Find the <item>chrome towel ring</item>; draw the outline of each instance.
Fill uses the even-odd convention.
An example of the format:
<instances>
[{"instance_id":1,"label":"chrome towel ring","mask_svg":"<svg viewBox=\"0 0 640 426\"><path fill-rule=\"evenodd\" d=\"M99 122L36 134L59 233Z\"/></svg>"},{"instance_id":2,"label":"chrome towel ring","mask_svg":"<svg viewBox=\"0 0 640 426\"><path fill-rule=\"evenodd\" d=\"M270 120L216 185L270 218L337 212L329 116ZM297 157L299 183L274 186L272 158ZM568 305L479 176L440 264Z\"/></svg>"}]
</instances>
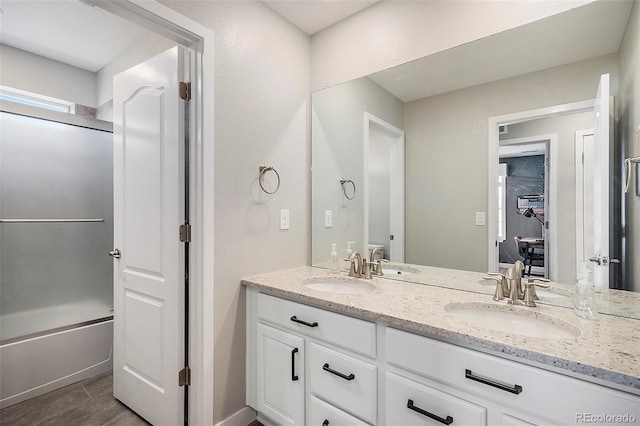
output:
<instances>
[{"instance_id":1,"label":"chrome towel ring","mask_svg":"<svg viewBox=\"0 0 640 426\"><path fill-rule=\"evenodd\" d=\"M278 190L280 186L280 177L277 171L271 166L260 165L259 168L259 173L258 182L262 191L263 191L268 194L275 194ZM268 171L272 171L276 175L277 181L276 189L271 192L266 189L263 185L263 177Z\"/></svg>"},{"instance_id":2,"label":"chrome towel ring","mask_svg":"<svg viewBox=\"0 0 640 426\"><path fill-rule=\"evenodd\" d=\"M354 182L350 179L344 178L340 178L340 183L342 187L342 190L345 196L348 200L353 200L356 194L356 186ZM348 195L347 191L346 184L348 184L350 183L353 189L351 196Z\"/></svg>"}]
</instances>

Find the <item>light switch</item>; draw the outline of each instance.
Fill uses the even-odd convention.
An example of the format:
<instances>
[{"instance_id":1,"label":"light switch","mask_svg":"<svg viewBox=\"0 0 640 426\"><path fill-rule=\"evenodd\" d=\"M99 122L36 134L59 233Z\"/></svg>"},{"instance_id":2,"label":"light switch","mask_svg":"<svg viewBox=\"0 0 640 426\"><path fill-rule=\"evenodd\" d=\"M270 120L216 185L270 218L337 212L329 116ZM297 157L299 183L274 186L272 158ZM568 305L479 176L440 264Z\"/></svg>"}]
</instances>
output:
<instances>
[{"instance_id":1,"label":"light switch","mask_svg":"<svg viewBox=\"0 0 640 426\"><path fill-rule=\"evenodd\" d=\"M332 211L330 210L325 210L325 220L324 227L327 228L331 228L332 226Z\"/></svg>"},{"instance_id":2,"label":"light switch","mask_svg":"<svg viewBox=\"0 0 640 426\"><path fill-rule=\"evenodd\" d=\"M484 226L485 224L485 212L475 212L475 225Z\"/></svg>"},{"instance_id":3,"label":"light switch","mask_svg":"<svg viewBox=\"0 0 640 426\"><path fill-rule=\"evenodd\" d=\"M288 230L290 227L290 214L289 210L280 210L280 230Z\"/></svg>"}]
</instances>

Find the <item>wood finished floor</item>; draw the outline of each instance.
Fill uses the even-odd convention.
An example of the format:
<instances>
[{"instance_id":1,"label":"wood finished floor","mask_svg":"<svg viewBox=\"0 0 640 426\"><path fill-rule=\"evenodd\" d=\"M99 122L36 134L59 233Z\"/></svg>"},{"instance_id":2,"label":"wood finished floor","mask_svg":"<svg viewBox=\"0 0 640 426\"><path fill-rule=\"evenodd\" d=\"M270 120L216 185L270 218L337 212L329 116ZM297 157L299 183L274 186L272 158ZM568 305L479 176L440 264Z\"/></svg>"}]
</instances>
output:
<instances>
[{"instance_id":1,"label":"wood finished floor","mask_svg":"<svg viewBox=\"0 0 640 426\"><path fill-rule=\"evenodd\" d=\"M0 410L0 425L5 426L38 425L57 426L144 426L149 424L113 397L112 374L108 373L48 393Z\"/></svg>"}]
</instances>

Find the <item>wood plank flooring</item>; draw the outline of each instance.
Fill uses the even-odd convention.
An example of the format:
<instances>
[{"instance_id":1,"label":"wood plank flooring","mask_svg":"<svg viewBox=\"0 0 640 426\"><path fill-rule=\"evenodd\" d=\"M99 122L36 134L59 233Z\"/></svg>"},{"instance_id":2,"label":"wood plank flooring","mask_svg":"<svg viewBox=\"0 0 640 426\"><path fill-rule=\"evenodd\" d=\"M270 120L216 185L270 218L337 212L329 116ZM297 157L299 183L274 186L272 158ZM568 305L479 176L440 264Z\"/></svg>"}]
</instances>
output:
<instances>
[{"instance_id":1,"label":"wood plank flooring","mask_svg":"<svg viewBox=\"0 0 640 426\"><path fill-rule=\"evenodd\" d=\"M5 426L40 425L59 426L144 426L149 424L113 397L112 372L77 383L65 387L0 410L0 425Z\"/></svg>"}]
</instances>

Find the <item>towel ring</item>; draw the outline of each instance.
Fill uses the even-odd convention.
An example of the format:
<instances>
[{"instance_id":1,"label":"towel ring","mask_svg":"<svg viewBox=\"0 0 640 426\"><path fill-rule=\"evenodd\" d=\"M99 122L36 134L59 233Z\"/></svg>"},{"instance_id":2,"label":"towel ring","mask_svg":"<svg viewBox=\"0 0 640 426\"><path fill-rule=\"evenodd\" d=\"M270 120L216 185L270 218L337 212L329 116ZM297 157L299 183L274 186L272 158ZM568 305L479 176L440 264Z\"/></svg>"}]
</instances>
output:
<instances>
[{"instance_id":1,"label":"towel ring","mask_svg":"<svg viewBox=\"0 0 640 426\"><path fill-rule=\"evenodd\" d=\"M343 192L345 196L348 200L353 200L356 194L356 186L354 182L350 179L344 178L340 178L340 183L342 187ZM353 188L353 192L350 197L347 193L347 190L345 185L347 184L349 183L351 184Z\"/></svg>"},{"instance_id":2,"label":"towel ring","mask_svg":"<svg viewBox=\"0 0 640 426\"><path fill-rule=\"evenodd\" d=\"M267 194L275 194L278 190L280 186L280 177L277 171L271 166L260 165L259 168L259 173L258 182L260 186L261 189ZM263 185L262 181L263 177L268 171L272 171L275 173L277 180L277 185L274 191L271 192L266 189Z\"/></svg>"}]
</instances>

